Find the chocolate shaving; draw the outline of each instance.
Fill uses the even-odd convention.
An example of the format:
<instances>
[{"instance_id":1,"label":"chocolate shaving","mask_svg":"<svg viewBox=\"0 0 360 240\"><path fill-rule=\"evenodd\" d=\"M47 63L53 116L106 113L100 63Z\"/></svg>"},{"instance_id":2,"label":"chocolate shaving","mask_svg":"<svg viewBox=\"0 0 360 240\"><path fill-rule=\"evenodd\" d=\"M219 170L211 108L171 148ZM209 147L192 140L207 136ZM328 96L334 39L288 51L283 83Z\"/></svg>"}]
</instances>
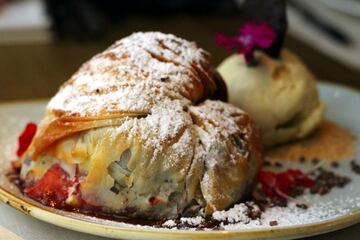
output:
<instances>
[{"instance_id":1,"label":"chocolate shaving","mask_svg":"<svg viewBox=\"0 0 360 240\"><path fill-rule=\"evenodd\" d=\"M160 80L162 82L166 82L170 80L170 78L168 77L161 77Z\"/></svg>"},{"instance_id":2,"label":"chocolate shaving","mask_svg":"<svg viewBox=\"0 0 360 240\"><path fill-rule=\"evenodd\" d=\"M317 158L313 158L311 161L313 165L316 165L321 161Z\"/></svg>"},{"instance_id":3,"label":"chocolate shaving","mask_svg":"<svg viewBox=\"0 0 360 240\"><path fill-rule=\"evenodd\" d=\"M340 167L339 166L339 163L335 161L331 163L331 167L336 168Z\"/></svg>"},{"instance_id":4,"label":"chocolate shaving","mask_svg":"<svg viewBox=\"0 0 360 240\"><path fill-rule=\"evenodd\" d=\"M270 162L266 160L264 162L264 166L268 166L267 167L271 166L271 162Z\"/></svg>"},{"instance_id":5,"label":"chocolate shaving","mask_svg":"<svg viewBox=\"0 0 360 240\"><path fill-rule=\"evenodd\" d=\"M298 187L291 188L289 191L289 196L294 197L300 196L304 194L305 188L300 186L296 186Z\"/></svg>"},{"instance_id":6,"label":"chocolate shaving","mask_svg":"<svg viewBox=\"0 0 360 240\"><path fill-rule=\"evenodd\" d=\"M331 171L325 170L321 168L319 168L314 174L316 176L314 180L315 184L310 190L311 193L314 194L324 195L330 192L332 188L337 187L342 188L352 180L350 178L346 176L342 176L338 175Z\"/></svg>"},{"instance_id":7,"label":"chocolate shaving","mask_svg":"<svg viewBox=\"0 0 360 240\"><path fill-rule=\"evenodd\" d=\"M306 159L304 156L300 156L302 157L299 157L299 160L301 163L305 163Z\"/></svg>"},{"instance_id":8,"label":"chocolate shaving","mask_svg":"<svg viewBox=\"0 0 360 240\"><path fill-rule=\"evenodd\" d=\"M274 226L278 225L278 222L275 220L271 221L269 223L270 226Z\"/></svg>"},{"instance_id":9,"label":"chocolate shaving","mask_svg":"<svg viewBox=\"0 0 360 240\"><path fill-rule=\"evenodd\" d=\"M261 213L262 213L260 209L261 208L253 208L255 207L251 204L247 202L248 203L245 203L248 209L246 210L246 214L249 218L253 220L258 219L261 217Z\"/></svg>"},{"instance_id":10,"label":"chocolate shaving","mask_svg":"<svg viewBox=\"0 0 360 240\"><path fill-rule=\"evenodd\" d=\"M279 162L275 162L275 167L281 168L282 166L283 168L283 164Z\"/></svg>"},{"instance_id":11,"label":"chocolate shaving","mask_svg":"<svg viewBox=\"0 0 360 240\"><path fill-rule=\"evenodd\" d=\"M360 174L360 165L358 164L357 164L355 160L352 160L350 163L352 171L357 174Z\"/></svg>"},{"instance_id":12,"label":"chocolate shaving","mask_svg":"<svg viewBox=\"0 0 360 240\"><path fill-rule=\"evenodd\" d=\"M305 210L308 209L308 205L304 204L302 204L298 203L297 205L296 203L296 207L300 208Z\"/></svg>"}]
</instances>

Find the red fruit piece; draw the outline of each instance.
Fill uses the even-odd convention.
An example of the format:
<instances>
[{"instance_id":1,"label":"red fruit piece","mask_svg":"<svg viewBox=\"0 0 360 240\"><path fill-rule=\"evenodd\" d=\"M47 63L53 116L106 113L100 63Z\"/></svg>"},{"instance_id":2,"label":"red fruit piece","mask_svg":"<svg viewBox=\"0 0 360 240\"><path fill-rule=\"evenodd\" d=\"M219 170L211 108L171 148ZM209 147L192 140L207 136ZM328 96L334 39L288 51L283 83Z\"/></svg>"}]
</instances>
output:
<instances>
[{"instance_id":1,"label":"red fruit piece","mask_svg":"<svg viewBox=\"0 0 360 240\"><path fill-rule=\"evenodd\" d=\"M284 172L277 174L276 178L277 180L277 184L276 184L278 189L287 194L290 189L296 186L296 179L293 174L290 173L292 172L287 171L285 172Z\"/></svg>"},{"instance_id":2,"label":"red fruit piece","mask_svg":"<svg viewBox=\"0 0 360 240\"><path fill-rule=\"evenodd\" d=\"M21 157L23 154L27 149L31 143L32 140L35 134L37 129L37 125L34 123L31 122L27 124L25 128L21 134L18 139L18 148L16 153L18 157Z\"/></svg>"},{"instance_id":3,"label":"red fruit piece","mask_svg":"<svg viewBox=\"0 0 360 240\"><path fill-rule=\"evenodd\" d=\"M161 203L162 201L160 198L156 197L152 196L154 197L150 197L148 201L150 202L148 203L152 206L155 206Z\"/></svg>"},{"instance_id":4,"label":"red fruit piece","mask_svg":"<svg viewBox=\"0 0 360 240\"><path fill-rule=\"evenodd\" d=\"M24 188L24 193L31 198L38 201L43 204L49 206L54 207L58 207L63 205L65 201L68 196L68 187L70 187L71 183L70 179L69 174L62 169L59 164L54 164L43 176L43 177L32 186Z\"/></svg>"},{"instance_id":5,"label":"red fruit piece","mask_svg":"<svg viewBox=\"0 0 360 240\"><path fill-rule=\"evenodd\" d=\"M273 196L274 194L274 192L273 191L276 186L276 174L272 172L268 171L260 171L258 174L258 178L262 185L262 188L266 195L269 196Z\"/></svg>"},{"instance_id":6,"label":"red fruit piece","mask_svg":"<svg viewBox=\"0 0 360 240\"><path fill-rule=\"evenodd\" d=\"M271 188L276 187L276 174L272 172L268 171L260 171L258 174L258 178L261 183L266 186Z\"/></svg>"},{"instance_id":7,"label":"red fruit piece","mask_svg":"<svg viewBox=\"0 0 360 240\"><path fill-rule=\"evenodd\" d=\"M300 170L296 170L290 169L288 171L294 178L296 182L296 186L306 187L309 188L313 186L314 185L314 181L306 174L302 173Z\"/></svg>"},{"instance_id":8,"label":"red fruit piece","mask_svg":"<svg viewBox=\"0 0 360 240\"><path fill-rule=\"evenodd\" d=\"M313 186L314 182L308 175L303 173L299 170L295 169L289 169L289 170L276 174L272 172L268 171L259 171L258 178L262 186L264 193L270 197L271 197L275 194L281 197L287 196L290 190L297 187L302 187L309 188Z\"/></svg>"},{"instance_id":9,"label":"red fruit piece","mask_svg":"<svg viewBox=\"0 0 360 240\"><path fill-rule=\"evenodd\" d=\"M314 181L310 178L307 176L304 177L298 180L299 181L299 185L304 186L302 187L310 188L314 185Z\"/></svg>"}]
</instances>

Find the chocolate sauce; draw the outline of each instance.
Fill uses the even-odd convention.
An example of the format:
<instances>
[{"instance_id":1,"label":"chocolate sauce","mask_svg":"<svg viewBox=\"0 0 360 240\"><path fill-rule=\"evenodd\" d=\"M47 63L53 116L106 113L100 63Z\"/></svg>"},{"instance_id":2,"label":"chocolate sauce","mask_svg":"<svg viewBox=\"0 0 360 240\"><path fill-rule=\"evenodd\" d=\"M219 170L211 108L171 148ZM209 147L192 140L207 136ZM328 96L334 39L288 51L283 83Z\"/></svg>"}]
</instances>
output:
<instances>
[{"instance_id":1,"label":"chocolate sauce","mask_svg":"<svg viewBox=\"0 0 360 240\"><path fill-rule=\"evenodd\" d=\"M128 208L123 214L118 214L113 212L109 212L103 211L101 207L93 206L82 201L81 207L74 207L67 204L55 205L55 207L49 206L57 209L75 213L80 213L88 216L119 222L136 225L148 226L159 227L165 227L161 225L169 219L154 220L141 218L131 218L127 217L127 214L130 214L136 210ZM20 168L16 168L13 166L7 171L6 176L9 181L18 187L22 194L24 194L25 183L20 177ZM200 230L203 228L216 229L219 227L220 222L217 221L210 218L206 218L204 222L199 226L196 227ZM175 221L178 229L185 229L195 227L188 224L181 222L179 218L173 220Z\"/></svg>"},{"instance_id":2,"label":"chocolate sauce","mask_svg":"<svg viewBox=\"0 0 360 240\"><path fill-rule=\"evenodd\" d=\"M91 207L87 206L80 208L75 208L67 204L58 209L71 212L84 214L85 215L103 219L108 220L130 224L148 226L160 226L166 221L165 219L161 220L153 220L138 218L130 218L125 215L125 213L123 214L118 214L111 212L106 212L96 207Z\"/></svg>"},{"instance_id":3,"label":"chocolate sauce","mask_svg":"<svg viewBox=\"0 0 360 240\"><path fill-rule=\"evenodd\" d=\"M169 219L154 220L142 218L132 218L128 217L136 210L129 208L120 214L118 213L104 211L102 207L98 206L94 206L87 203L81 198L81 194L79 194L80 207L74 207L64 203L60 205L55 204L49 207L75 213L79 213L90 216L103 219L130 224L146 226L152 226L156 228L170 228L185 229L194 228L197 230L211 229L212 230L222 230L221 224L229 224L225 221L217 221L211 217L207 217L199 224L195 226L181 220L180 218L172 219L175 223L174 226L169 227L163 224ZM268 197L260 188L256 188L253 192L251 204L246 204L247 208L246 215L253 220L261 218L262 213L268 208L277 206L282 207L286 207L288 202L286 199L276 196ZM344 187L350 180L350 178L344 176L340 176L331 171L319 168L313 175L317 184L311 189L310 193L317 193L321 195L328 193L333 187ZM20 177L20 169L15 163L6 175L10 182L17 186L24 195L25 182ZM294 197L304 194L304 189L293 189L289 194ZM297 204L297 207L307 210L308 206L305 204ZM277 221L275 220L270 223L270 226L277 226ZM254 208L253 205L257 205L259 209Z\"/></svg>"}]
</instances>

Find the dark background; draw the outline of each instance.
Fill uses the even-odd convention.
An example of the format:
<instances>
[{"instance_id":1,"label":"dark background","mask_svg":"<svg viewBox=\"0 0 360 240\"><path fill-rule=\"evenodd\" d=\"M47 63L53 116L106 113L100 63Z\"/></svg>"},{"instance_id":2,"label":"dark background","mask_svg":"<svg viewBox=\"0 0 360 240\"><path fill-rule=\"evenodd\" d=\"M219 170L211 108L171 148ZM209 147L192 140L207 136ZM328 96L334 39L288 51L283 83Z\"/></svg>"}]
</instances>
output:
<instances>
[{"instance_id":1,"label":"dark background","mask_svg":"<svg viewBox=\"0 0 360 240\"><path fill-rule=\"evenodd\" d=\"M48 98L55 94L59 85L70 77L82 63L98 52L103 50L115 41L136 31L159 31L171 33L195 41L203 48L212 54L213 63L216 67L229 53L216 45L214 39L215 33L220 31L230 33L237 30L242 20L240 16L228 16L224 15L210 16L178 15L174 16L151 17L145 16L130 16L111 26L103 36L96 40L56 40L52 43L41 45L28 45L0 46L0 100L7 100L41 98ZM309 68L314 72L318 79L349 85L360 89L360 71L349 67L320 53L309 46L288 35L285 41L285 46L300 56Z\"/></svg>"}]
</instances>

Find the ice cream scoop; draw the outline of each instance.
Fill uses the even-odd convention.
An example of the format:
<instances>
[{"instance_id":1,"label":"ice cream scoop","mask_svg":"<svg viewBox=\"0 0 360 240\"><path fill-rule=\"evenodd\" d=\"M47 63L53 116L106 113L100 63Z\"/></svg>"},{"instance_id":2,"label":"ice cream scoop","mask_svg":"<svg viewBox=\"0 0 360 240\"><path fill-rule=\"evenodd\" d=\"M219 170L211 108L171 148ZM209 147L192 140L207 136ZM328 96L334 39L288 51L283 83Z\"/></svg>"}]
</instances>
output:
<instances>
[{"instance_id":1,"label":"ice cream scoop","mask_svg":"<svg viewBox=\"0 0 360 240\"><path fill-rule=\"evenodd\" d=\"M316 86L316 81L314 76L298 57L288 50L283 49L279 59L272 58L261 52L256 52L255 56L258 62L257 66L248 66L242 56L238 54L234 54L227 58L219 65L218 70L227 84L230 103L234 104L247 112L251 116L261 129L265 146L272 146L292 140L298 139L306 136L316 128L322 120L324 112L325 106L320 100Z\"/></svg>"}]
</instances>

